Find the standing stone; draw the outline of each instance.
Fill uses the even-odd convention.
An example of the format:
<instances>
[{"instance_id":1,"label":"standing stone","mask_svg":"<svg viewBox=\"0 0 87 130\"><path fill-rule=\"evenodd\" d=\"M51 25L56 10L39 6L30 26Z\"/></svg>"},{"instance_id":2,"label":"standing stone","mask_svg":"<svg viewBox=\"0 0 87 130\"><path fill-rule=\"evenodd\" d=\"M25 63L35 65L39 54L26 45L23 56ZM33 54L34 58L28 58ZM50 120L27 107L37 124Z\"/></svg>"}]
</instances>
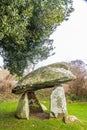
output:
<instances>
[{"instance_id":1,"label":"standing stone","mask_svg":"<svg viewBox=\"0 0 87 130\"><path fill-rule=\"evenodd\" d=\"M28 101L28 97L27 93L24 93L21 97L19 101L18 106L16 111L16 115L15 116L20 119L29 119L29 108Z\"/></svg>"},{"instance_id":2,"label":"standing stone","mask_svg":"<svg viewBox=\"0 0 87 130\"><path fill-rule=\"evenodd\" d=\"M32 91L30 92L28 92L29 108L30 112L30 113L34 113L43 112L43 110L34 92Z\"/></svg>"},{"instance_id":3,"label":"standing stone","mask_svg":"<svg viewBox=\"0 0 87 130\"><path fill-rule=\"evenodd\" d=\"M60 118L64 118L62 117L67 114L66 101L65 97L64 88L62 87L58 87L54 90L53 91L51 95L51 104L50 113L50 117Z\"/></svg>"}]
</instances>

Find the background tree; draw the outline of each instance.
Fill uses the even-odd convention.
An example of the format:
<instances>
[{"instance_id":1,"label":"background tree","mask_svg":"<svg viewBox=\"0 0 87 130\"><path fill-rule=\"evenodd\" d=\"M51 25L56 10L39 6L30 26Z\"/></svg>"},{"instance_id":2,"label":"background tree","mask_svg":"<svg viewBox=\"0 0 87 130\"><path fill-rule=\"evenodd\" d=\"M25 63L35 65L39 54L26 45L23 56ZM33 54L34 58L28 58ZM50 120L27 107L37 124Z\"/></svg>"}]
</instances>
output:
<instances>
[{"instance_id":1,"label":"background tree","mask_svg":"<svg viewBox=\"0 0 87 130\"><path fill-rule=\"evenodd\" d=\"M70 95L72 100L78 100L76 99L83 100L87 100L87 71L85 67L86 67L86 65L83 61L79 60L74 60L76 61L71 61L70 65L71 71L72 71L75 76L76 74L76 80L70 83L69 85L69 89Z\"/></svg>"},{"instance_id":2,"label":"background tree","mask_svg":"<svg viewBox=\"0 0 87 130\"><path fill-rule=\"evenodd\" d=\"M52 49L53 51L53 45L52 47L53 40L49 39L49 36L54 32L56 28L62 21L67 20L70 14L73 10L72 5L72 0L46 0L0 0L0 55L3 57L4 61L4 67L8 68L11 72L11 73L15 73L20 76L23 74L24 69L27 65L28 61L34 64L35 64L40 60L46 59L48 57L54 53L51 53Z\"/></svg>"}]
</instances>

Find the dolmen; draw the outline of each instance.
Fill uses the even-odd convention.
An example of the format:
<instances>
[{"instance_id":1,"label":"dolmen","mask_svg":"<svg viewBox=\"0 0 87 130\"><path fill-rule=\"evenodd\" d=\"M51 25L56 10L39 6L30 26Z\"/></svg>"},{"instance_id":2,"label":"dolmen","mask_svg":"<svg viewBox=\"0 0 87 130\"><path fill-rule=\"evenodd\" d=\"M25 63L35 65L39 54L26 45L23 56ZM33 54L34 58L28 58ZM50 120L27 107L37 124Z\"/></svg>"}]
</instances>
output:
<instances>
[{"instance_id":1,"label":"dolmen","mask_svg":"<svg viewBox=\"0 0 87 130\"><path fill-rule=\"evenodd\" d=\"M18 106L16 111L15 116L20 119L29 119L30 114L34 113L38 113L43 112L43 110L37 98L36 99L35 91L42 89L49 88L55 87L54 88L53 92L52 90L50 105L50 117L58 118L62 117L63 118L68 112L67 113L66 101L64 89L63 90L62 84L76 79L76 78L69 69L69 67L67 63L62 62L60 63L56 63L39 68L38 69L31 72L20 80L16 85L15 88L12 89L12 93L17 94L21 94L21 97L19 101Z\"/></svg>"}]
</instances>

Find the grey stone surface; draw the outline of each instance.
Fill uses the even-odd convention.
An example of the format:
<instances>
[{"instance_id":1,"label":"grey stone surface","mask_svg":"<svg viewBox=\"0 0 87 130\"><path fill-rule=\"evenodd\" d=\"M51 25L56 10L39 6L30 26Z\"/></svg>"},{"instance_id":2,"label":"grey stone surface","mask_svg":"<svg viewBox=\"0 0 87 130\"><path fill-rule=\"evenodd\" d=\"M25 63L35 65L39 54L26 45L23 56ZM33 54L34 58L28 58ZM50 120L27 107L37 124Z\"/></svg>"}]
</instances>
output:
<instances>
[{"instance_id":1,"label":"grey stone surface","mask_svg":"<svg viewBox=\"0 0 87 130\"><path fill-rule=\"evenodd\" d=\"M69 69L67 64L65 63L55 63L50 65L42 67L34 71L33 71L24 77L17 83L15 88L12 89L12 93L17 94L23 94L19 102L16 113L16 117L19 118L24 119L28 119L30 113L34 113L43 112L43 110L40 104L35 95L34 91L36 91L40 89L49 88L54 87L56 85L60 85L61 83L65 83L69 81L75 80L76 78ZM51 97L51 104L50 113L50 117L62 117L67 113L66 102L64 91L63 87L58 87L52 92Z\"/></svg>"},{"instance_id":2,"label":"grey stone surface","mask_svg":"<svg viewBox=\"0 0 87 130\"><path fill-rule=\"evenodd\" d=\"M40 105L41 105L43 111L44 111L48 110L46 106L41 103Z\"/></svg>"},{"instance_id":3,"label":"grey stone surface","mask_svg":"<svg viewBox=\"0 0 87 130\"><path fill-rule=\"evenodd\" d=\"M22 95L19 101L18 105L15 116L20 119L29 119L29 107L28 102L29 104L28 100L28 96L27 93L26 93Z\"/></svg>"},{"instance_id":4,"label":"grey stone surface","mask_svg":"<svg viewBox=\"0 0 87 130\"><path fill-rule=\"evenodd\" d=\"M28 92L28 97L29 107L30 113L34 113L43 112L43 110L34 92Z\"/></svg>"},{"instance_id":5,"label":"grey stone surface","mask_svg":"<svg viewBox=\"0 0 87 130\"><path fill-rule=\"evenodd\" d=\"M61 118L59 117L64 118L62 117L68 113L67 111L66 100L64 90L64 88L60 86L61 87L58 87L52 91L51 98L50 111L50 117Z\"/></svg>"},{"instance_id":6,"label":"grey stone surface","mask_svg":"<svg viewBox=\"0 0 87 130\"><path fill-rule=\"evenodd\" d=\"M15 88L13 88L12 92L16 94L19 94L24 93L28 91L28 92L35 91L41 89L54 87L57 84L59 84L67 82L75 79L76 77L70 72L72 71L69 71L68 65L67 65L64 63L54 63L56 64L47 65L49 66L42 67L38 69L33 71L21 79L17 84Z\"/></svg>"}]
</instances>

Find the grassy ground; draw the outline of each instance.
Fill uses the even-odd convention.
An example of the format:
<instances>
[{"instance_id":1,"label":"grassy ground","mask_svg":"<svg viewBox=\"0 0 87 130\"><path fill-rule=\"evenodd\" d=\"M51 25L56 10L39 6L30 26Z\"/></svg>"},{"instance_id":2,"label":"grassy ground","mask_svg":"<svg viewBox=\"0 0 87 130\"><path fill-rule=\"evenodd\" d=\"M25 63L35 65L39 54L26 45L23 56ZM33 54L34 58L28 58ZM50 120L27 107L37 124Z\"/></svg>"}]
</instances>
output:
<instances>
[{"instance_id":1,"label":"grassy ground","mask_svg":"<svg viewBox=\"0 0 87 130\"><path fill-rule=\"evenodd\" d=\"M15 111L17 106L17 102L1 102L0 105L0 130L87 130L87 104L85 103L79 104L81 103L75 104L68 104L68 108L69 114L72 114L78 117L81 121L81 124L80 122L71 124L65 124L64 122L60 121L57 119L46 119L42 120L37 118L32 117L31 116L29 120L19 120L14 117ZM49 106L47 102L43 102L43 104L45 104L48 108Z\"/></svg>"}]
</instances>

